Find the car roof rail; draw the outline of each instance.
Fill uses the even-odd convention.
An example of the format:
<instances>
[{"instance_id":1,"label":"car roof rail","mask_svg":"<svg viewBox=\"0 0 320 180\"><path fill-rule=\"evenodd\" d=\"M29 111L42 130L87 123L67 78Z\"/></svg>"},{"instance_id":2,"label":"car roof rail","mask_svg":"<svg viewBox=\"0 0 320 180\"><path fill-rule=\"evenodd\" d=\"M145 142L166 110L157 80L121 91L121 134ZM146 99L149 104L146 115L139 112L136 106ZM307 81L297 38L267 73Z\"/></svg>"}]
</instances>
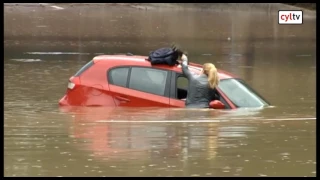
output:
<instances>
[{"instance_id":1,"label":"car roof rail","mask_svg":"<svg viewBox=\"0 0 320 180\"><path fill-rule=\"evenodd\" d=\"M130 56L134 56L134 54L127 52L129 53L116 53L112 55L123 55Z\"/></svg>"}]
</instances>

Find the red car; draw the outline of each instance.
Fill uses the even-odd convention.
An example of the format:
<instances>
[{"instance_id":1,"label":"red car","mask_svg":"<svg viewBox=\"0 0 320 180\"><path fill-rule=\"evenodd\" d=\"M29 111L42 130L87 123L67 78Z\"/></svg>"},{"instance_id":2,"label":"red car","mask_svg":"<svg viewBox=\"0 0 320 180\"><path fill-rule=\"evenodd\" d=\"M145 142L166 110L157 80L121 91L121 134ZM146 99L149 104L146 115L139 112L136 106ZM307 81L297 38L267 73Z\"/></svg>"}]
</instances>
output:
<instances>
[{"instance_id":1,"label":"red car","mask_svg":"<svg viewBox=\"0 0 320 180\"><path fill-rule=\"evenodd\" d=\"M145 56L121 55L102 55L95 57L85 65L73 76L69 80L67 92L58 103L62 106L91 106L132 107L150 107L154 106L161 107L185 107L185 99L187 95L188 80L183 76L181 67L178 65L174 66L162 65L153 65L147 60ZM227 72L218 69L220 81L219 85L217 89L221 97L220 101L216 101L211 104L212 108L219 109L235 109L241 107L260 107L269 105L269 103L265 100L251 88L242 80ZM199 75L202 65L193 63L189 63L189 69L194 73Z\"/></svg>"}]
</instances>

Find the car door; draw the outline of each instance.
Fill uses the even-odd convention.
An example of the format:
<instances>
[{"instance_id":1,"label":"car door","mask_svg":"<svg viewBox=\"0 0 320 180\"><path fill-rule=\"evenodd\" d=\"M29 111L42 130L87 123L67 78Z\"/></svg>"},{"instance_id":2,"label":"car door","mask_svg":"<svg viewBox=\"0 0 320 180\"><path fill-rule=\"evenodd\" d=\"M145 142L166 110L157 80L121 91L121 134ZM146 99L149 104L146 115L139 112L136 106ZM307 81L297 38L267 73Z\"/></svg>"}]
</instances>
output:
<instances>
[{"instance_id":1,"label":"car door","mask_svg":"<svg viewBox=\"0 0 320 180\"><path fill-rule=\"evenodd\" d=\"M170 95L170 106L175 107L185 107L185 100L187 96L187 91L189 80L181 73L172 72L171 84ZM230 105L227 102L221 94L220 89L217 89L219 94L220 94L220 101L225 105L225 109L231 109Z\"/></svg>"},{"instance_id":2,"label":"car door","mask_svg":"<svg viewBox=\"0 0 320 180\"><path fill-rule=\"evenodd\" d=\"M170 98L170 106L173 107L185 107L185 100L187 96L188 80L185 76L179 73L173 72L172 73L171 81ZM185 91L184 92L184 93L181 92ZM182 94L184 95L179 95Z\"/></svg>"},{"instance_id":3,"label":"car door","mask_svg":"<svg viewBox=\"0 0 320 180\"><path fill-rule=\"evenodd\" d=\"M171 72L165 70L154 68L149 67L131 66L125 67L119 67L111 69L108 73L109 85L110 90L113 97L116 105L122 107L150 107L154 106L161 107L169 107L169 88L169 84L171 77Z\"/></svg>"}]
</instances>

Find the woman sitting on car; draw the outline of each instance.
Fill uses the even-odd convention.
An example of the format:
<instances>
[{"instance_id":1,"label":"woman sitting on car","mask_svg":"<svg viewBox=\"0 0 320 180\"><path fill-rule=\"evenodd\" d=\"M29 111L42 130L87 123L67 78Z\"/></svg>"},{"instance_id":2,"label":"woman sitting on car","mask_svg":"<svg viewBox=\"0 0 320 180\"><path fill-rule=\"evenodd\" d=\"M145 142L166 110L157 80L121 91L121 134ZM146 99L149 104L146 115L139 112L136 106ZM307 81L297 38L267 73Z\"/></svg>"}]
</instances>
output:
<instances>
[{"instance_id":1,"label":"woman sitting on car","mask_svg":"<svg viewBox=\"0 0 320 180\"><path fill-rule=\"evenodd\" d=\"M216 67L211 63L204 63L203 68L200 76L193 75L189 70L188 67L188 59L187 57L184 53L181 58L182 62L181 65L183 74L186 76L189 81L188 89L188 93L185 104L187 108L209 108L210 106L210 102L214 100L220 100L220 97L216 89L219 83L219 79Z\"/></svg>"}]
</instances>

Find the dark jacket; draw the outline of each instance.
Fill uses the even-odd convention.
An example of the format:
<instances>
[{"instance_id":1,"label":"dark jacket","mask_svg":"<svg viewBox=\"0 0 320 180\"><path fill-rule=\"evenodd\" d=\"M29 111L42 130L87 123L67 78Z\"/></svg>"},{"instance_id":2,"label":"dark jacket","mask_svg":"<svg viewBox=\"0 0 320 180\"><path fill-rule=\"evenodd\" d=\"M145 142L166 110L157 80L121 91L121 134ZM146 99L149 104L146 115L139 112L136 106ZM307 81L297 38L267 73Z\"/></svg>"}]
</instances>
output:
<instances>
[{"instance_id":1,"label":"dark jacket","mask_svg":"<svg viewBox=\"0 0 320 180\"><path fill-rule=\"evenodd\" d=\"M184 62L180 65L182 65L182 71L189 81L188 89L188 93L185 104L187 108L207 108L209 107L209 103L213 100L220 100L220 97L215 88L214 89L210 88L207 75L203 74L199 76L194 75L189 71L188 66L186 62Z\"/></svg>"}]
</instances>

